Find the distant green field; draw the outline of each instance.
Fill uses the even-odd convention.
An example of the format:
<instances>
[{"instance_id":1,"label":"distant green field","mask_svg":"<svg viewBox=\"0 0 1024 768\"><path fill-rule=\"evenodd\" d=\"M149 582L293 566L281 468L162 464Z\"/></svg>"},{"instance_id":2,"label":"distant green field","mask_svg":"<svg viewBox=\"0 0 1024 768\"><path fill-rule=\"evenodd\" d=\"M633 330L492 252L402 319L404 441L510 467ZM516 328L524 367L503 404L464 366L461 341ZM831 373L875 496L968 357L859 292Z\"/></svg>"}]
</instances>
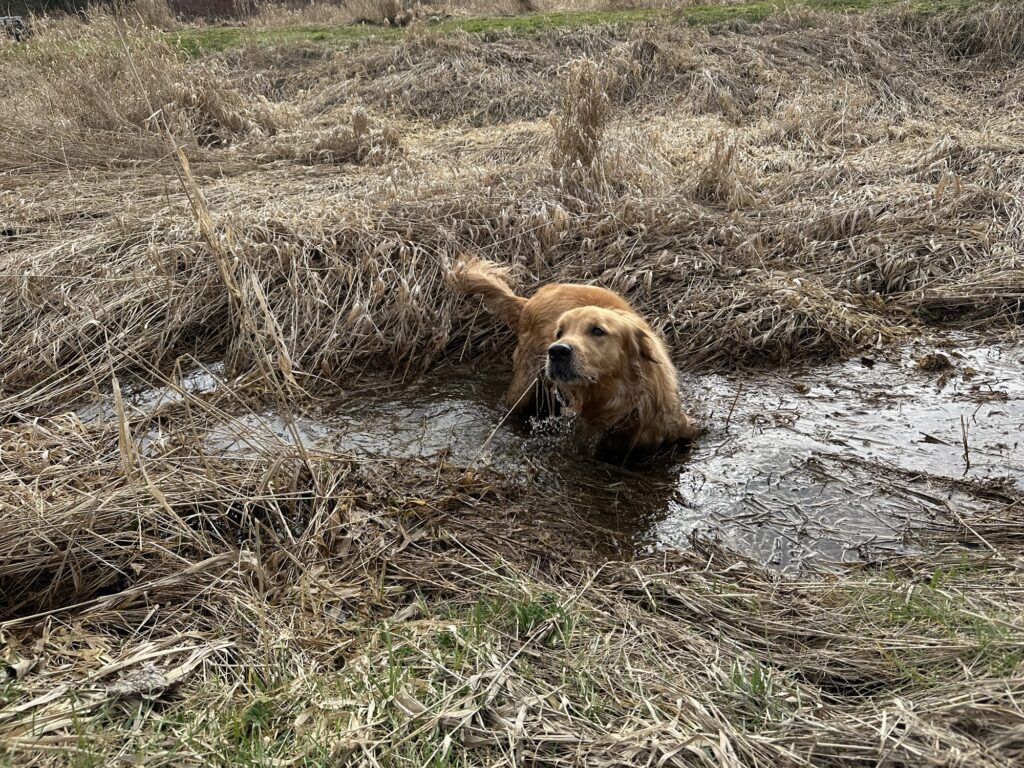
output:
<instances>
[{"instance_id":1,"label":"distant green field","mask_svg":"<svg viewBox=\"0 0 1024 768\"><path fill-rule=\"evenodd\" d=\"M431 25L432 29L441 33L458 31L483 35L500 32L529 35L546 29L593 25L636 24L658 19L669 19L692 25L716 25L735 21L756 22L774 14L800 8L812 10L853 13L901 5L918 12L929 13L954 8L963 8L976 4L977 0L912 0L908 3L897 0L762 0L743 4L694 6L670 11L653 9L642 10L557 12L508 17L473 18L439 22ZM391 39L405 34L405 30L362 25L345 26L302 26L268 29L249 27L217 27L190 29L172 34L176 44L189 55L195 56L252 43L286 44L310 42L314 43L339 44L369 39Z\"/></svg>"}]
</instances>

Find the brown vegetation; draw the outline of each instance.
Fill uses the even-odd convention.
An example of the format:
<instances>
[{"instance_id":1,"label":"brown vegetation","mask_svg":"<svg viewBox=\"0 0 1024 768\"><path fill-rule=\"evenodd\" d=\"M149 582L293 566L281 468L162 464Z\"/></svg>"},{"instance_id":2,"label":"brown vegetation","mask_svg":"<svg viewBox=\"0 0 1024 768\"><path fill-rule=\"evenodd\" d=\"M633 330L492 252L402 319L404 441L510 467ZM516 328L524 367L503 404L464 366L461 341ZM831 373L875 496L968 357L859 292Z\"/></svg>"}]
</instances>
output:
<instances>
[{"instance_id":1,"label":"brown vegetation","mask_svg":"<svg viewBox=\"0 0 1024 768\"><path fill-rule=\"evenodd\" d=\"M397 45L371 45L338 55L300 52L295 73L274 74L289 62L287 51L251 50L184 65L162 42L124 31L105 44L97 30L80 55L55 57L42 50L4 61L2 121L8 186L19 193L6 204L6 349L3 386L11 407L46 408L36 394L57 375L65 386L85 390L101 372L168 363L183 352L237 357L243 332L181 190L165 127L184 149L208 197L215 230L242 283L266 297L252 313L278 341L298 370L336 375L371 362L430 362L483 332L470 304L453 299L443 280L454 251L471 246L526 270L532 283L598 279L662 322L678 359L689 367L839 356L936 321L1016 323L1020 318L1019 195L1022 173L1016 112L1005 109L1008 48L990 34L968 60L952 51L941 18L927 24L893 16L883 26L855 19L771 21L761 33L716 35L674 29L575 31L488 43L418 34ZM268 156L310 162L386 162L308 191L304 166L288 165L269 177L252 175ZM627 57L641 70L629 90L604 76ZM565 184L566 167L585 168L592 183ZM377 116L362 130L351 118L362 103ZM984 29L1015 22L993 10ZM825 49L842 52L828 69L819 63ZM569 62L581 50L608 63ZM481 125L480 130L453 132L460 119ZM552 76L569 84L562 107ZM619 115L608 122L604 98L614 99ZM543 144L549 143L558 172L552 176ZM554 110L554 139L543 121ZM399 133L405 152L393 154Z\"/></svg>"}]
</instances>

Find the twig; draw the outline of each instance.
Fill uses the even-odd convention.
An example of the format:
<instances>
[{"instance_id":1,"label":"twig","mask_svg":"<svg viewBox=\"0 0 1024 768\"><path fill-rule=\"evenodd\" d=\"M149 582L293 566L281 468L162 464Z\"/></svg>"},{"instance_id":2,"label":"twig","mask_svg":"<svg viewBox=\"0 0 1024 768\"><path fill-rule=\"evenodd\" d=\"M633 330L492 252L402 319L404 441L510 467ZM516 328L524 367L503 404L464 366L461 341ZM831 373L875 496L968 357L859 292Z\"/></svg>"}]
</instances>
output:
<instances>
[{"instance_id":1,"label":"twig","mask_svg":"<svg viewBox=\"0 0 1024 768\"><path fill-rule=\"evenodd\" d=\"M525 390L493 429L483 443L471 462L471 466L476 464L483 452L489 444L500 427L505 423L525 397L529 393L534 390L540 377L538 376L533 381Z\"/></svg>"},{"instance_id":2,"label":"twig","mask_svg":"<svg viewBox=\"0 0 1024 768\"><path fill-rule=\"evenodd\" d=\"M737 405L743 390L743 385L742 382L738 386L736 394L731 404L725 423L725 432L728 433L733 413Z\"/></svg>"},{"instance_id":3,"label":"twig","mask_svg":"<svg viewBox=\"0 0 1024 768\"><path fill-rule=\"evenodd\" d=\"M1000 559L1005 560L1005 556L982 536L971 526L967 522L953 507L951 504L947 503L946 505L953 517L968 531L972 534L985 546Z\"/></svg>"},{"instance_id":4,"label":"twig","mask_svg":"<svg viewBox=\"0 0 1024 768\"><path fill-rule=\"evenodd\" d=\"M968 433L968 428L963 413L960 417L962 435L963 449L963 453L965 464L964 476L966 476L970 469L971 465L969 452Z\"/></svg>"}]
</instances>

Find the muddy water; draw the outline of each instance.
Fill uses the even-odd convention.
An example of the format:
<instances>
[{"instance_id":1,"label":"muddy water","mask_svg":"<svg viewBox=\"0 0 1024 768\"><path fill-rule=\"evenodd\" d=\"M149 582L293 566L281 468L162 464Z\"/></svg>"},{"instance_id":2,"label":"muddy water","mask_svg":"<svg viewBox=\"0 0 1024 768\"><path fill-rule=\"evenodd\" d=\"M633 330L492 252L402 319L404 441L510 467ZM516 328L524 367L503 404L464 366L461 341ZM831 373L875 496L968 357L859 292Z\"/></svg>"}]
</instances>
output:
<instances>
[{"instance_id":1,"label":"muddy water","mask_svg":"<svg viewBox=\"0 0 1024 768\"><path fill-rule=\"evenodd\" d=\"M708 425L708 431L688 453L662 458L644 467L620 467L577 455L567 448L564 423L506 423L500 401L508 371L470 367L443 370L405 384L367 380L312 410L285 417L272 410L236 414L216 423L207 436L208 449L231 454L299 442L329 452L448 461L461 466L486 466L513 480L523 491L511 514L528 516L539 525L552 516L568 517L601 532L619 554L684 545L694 531L718 537L742 552L789 571L810 560L840 563L908 551L914 530L954 515L970 515L985 504L969 491L972 484L995 482L1024 489L1024 348L982 347L963 342L938 349L915 346L887 356L782 372L686 377L682 386L693 409ZM216 368L186 377L181 387L198 397L217 388L220 373ZM182 394L144 389L132 397L132 406L146 411ZM83 417L109 417L110 405L101 403Z\"/></svg>"},{"instance_id":2,"label":"muddy water","mask_svg":"<svg viewBox=\"0 0 1024 768\"><path fill-rule=\"evenodd\" d=\"M715 413L711 432L694 453L679 482L679 498L669 502L670 511L650 535L659 544L680 544L691 530L715 531L736 547L783 568L794 568L807 559L850 561L906 551L908 535L915 529L958 514L969 515L984 503L963 488L994 483L1024 489L1024 350L969 347L944 351L951 368L928 372L920 370L919 362L934 350L912 347L889 359L862 358L840 364L764 377L707 377L698 384Z\"/></svg>"}]
</instances>

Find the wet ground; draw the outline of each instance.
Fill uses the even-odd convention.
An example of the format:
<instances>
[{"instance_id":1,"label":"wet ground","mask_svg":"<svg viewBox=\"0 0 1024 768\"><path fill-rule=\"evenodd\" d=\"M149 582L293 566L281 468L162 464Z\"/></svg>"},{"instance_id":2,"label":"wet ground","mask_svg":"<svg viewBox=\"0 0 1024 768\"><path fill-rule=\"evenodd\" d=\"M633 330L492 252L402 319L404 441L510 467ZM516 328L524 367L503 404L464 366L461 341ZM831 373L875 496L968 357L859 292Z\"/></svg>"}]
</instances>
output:
<instances>
[{"instance_id":1,"label":"wet ground","mask_svg":"<svg viewBox=\"0 0 1024 768\"><path fill-rule=\"evenodd\" d=\"M742 552L789 571L810 560L842 563L911 551L914 531L956 516L969 516L986 504L971 488L1001 486L1020 496L1024 480L1024 348L984 347L961 340L938 347L916 345L888 355L780 372L685 377L683 389L694 411L709 429L688 454L662 458L647 466L623 467L580 456L567 447L564 423L525 424L505 421L500 399L507 376L505 371L468 367L440 371L405 384L367 380L317 408L288 419L275 410L226 414L204 436L209 450L231 454L296 442L328 452L449 461L460 466L485 466L511 479L522 491L510 514L530 516L539 526L553 516L568 517L600 531L618 554L685 545L694 531L717 536ZM201 397L219 387L220 370L214 368L184 377L181 387ZM153 389L135 392L130 405L145 412L181 394ZM109 401L82 412L84 418L102 418ZM143 441L145 450L157 450L162 434L151 434Z\"/></svg>"}]
</instances>

